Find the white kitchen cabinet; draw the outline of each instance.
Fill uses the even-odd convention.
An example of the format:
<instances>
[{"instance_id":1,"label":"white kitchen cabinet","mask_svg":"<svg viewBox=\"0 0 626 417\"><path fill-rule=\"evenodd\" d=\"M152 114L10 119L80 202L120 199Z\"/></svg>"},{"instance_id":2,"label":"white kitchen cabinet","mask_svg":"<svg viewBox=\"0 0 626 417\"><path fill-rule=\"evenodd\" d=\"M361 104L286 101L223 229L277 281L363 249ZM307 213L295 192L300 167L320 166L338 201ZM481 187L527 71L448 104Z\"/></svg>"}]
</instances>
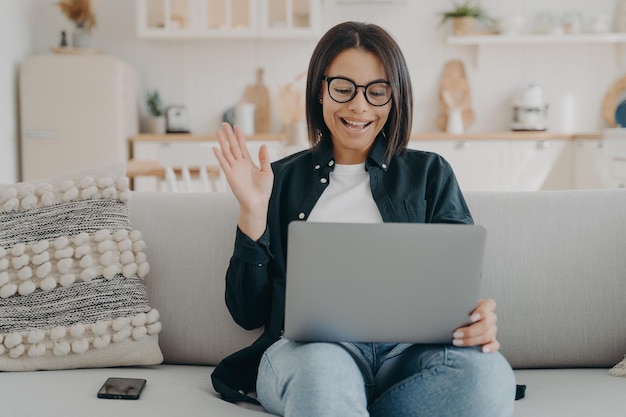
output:
<instances>
[{"instance_id":1,"label":"white kitchen cabinet","mask_svg":"<svg viewBox=\"0 0 626 417\"><path fill-rule=\"evenodd\" d=\"M601 141L596 138L580 138L562 137L511 139L504 133L501 138L478 139L474 137L454 139L415 139L408 143L410 148L434 152L444 157L451 164L462 191L529 191L542 190L622 187L626 185L626 161L611 161L605 154ZM138 135L131 139L131 155L134 160L157 160L157 149L168 146L172 142L198 144L207 149L217 143L215 137L198 135ZM253 156L258 155L258 148L264 143L268 145L271 160L276 160L295 150L285 147L279 137L268 135L258 135L248 141ZM135 178L135 189L143 191L159 189L158 178ZM616 178L617 174L622 175L622 184Z\"/></svg>"},{"instance_id":2,"label":"white kitchen cabinet","mask_svg":"<svg viewBox=\"0 0 626 417\"><path fill-rule=\"evenodd\" d=\"M146 38L166 39L171 38L229 37L253 36L258 33L257 22L258 18L257 7L258 2L251 0L136 0L137 10L137 32L139 37Z\"/></svg>"},{"instance_id":3,"label":"white kitchen cabinet","mask_svg":"<svg viewBox=\"0 0 626 417\"><path fill-rule=\"evenodd\" d=\"M133 141L132 148L133 159L144 160L155 160L157 155L157 149L169 146L171 143L184 144L191 146L198 146L198 149L207 149L210 151L212 146L219 146L216 137L205 141L193 140L186 141L181 139L156 141L157 140L143 141ZM256 163L258 163L258 150L263 144L267 145L271 160L273 161L283 156L282 148L283 150L282 142L275 140L262 141L258 140L249 140L247 143L251 156Z\"/></svg>"},{"instance_id":4,"label":"white kitchen cabinet","mask_svg":"<svg viewBox=\"0 0 626 417\"><path fill-rule=\"evenodd\" d=\"M455 173L460 186L463 191L495 191L505 189L510 174L508 171L510 154L509 149L509 141L485 140L464 140L454 141L446 140L444 141L413 141L409 143L410 148L434 152L445 158L450 164Z\"/></svg>"},{"instance_id":5,"label":"white kitchen cabinet","mask_svg":"<svg viewBox=\"0 0 626 417\"><path fill-rule=\"evenodd\" d=\"M267 0L261 3L264 7L261 14L261 35L267 37L314 37L319 34L320 22L321 5L319 0Z\"/></svg>"},{"instance_id":6,"label":"white kitchen cabinet","mask_svg":"<svg viewBox=\"0 0 626 417\"><path fill-rule=\"evenodd\" d=\"M156 37L168 32L172 36L180 36L184 34L189 34L195 26L191 19L196 15L189 0L136 0L138 36L143 37Z\"/></svg>"},{"instance_id":7,"label":"white kitchen cabinet","mask_svg":"<svg viewBox=\"0 0 626 417\"><path fill-rule=\"evenodd\" d=\"M575 163L574 182L575 188L580 189L610 188L621 185L614 178L612 170L613 167L611 162L607 157L604 152L601 140L580 138L575 140L574 147L575 147L574 156Z\"/></svg>"},{"instance_id":8,"label":"white kitchen cabinet","mask_svg":"<svg viewBox=\"0 0 626 417\"><path fill-rule=\"evenodd\" d=\"M163 135L158 137L154 135L143 135L139 135L131 138L131 155L133 160L146 161L158 161L163 149L166 149L174 143L178 147L186 147L196 154L206 153L207 165L208 169L218 169L218 165L214 158L212 151L212 146L219 146L216 137L212 136L200 137L193 134L187 138L183 135ZM248 145L250 153L254 161L258 164L258 152L260 147L266 143L272 161L276 160L283 156L283 143L275 138L267 137L258 139L252 139L248 141ZM134 178L133 189L137 191L157 191L163 189L162 179L152 175L147 176L138 176Z\"/></svg>"},{"instance_id":9,"label":"white kitchen cabinet","mask_svg":"<svg viewBox=\"0 0 626 417\"><path fill-rule=\"evenodd\" d=\"M444 157L452 166L462 191L526 191L546 189L561 189L572 188L573 159L569 140L531 140L491 139L489 140L472 140L412 141L409 146L411 148L434 152Z\"/></svg>"},{"instance_id":10,"label":"white kitchen cabinet","mask_svg":"<svg viewBox=\"0 0 626 417\"><path fill-rule=\"evenodd\" d=\"M527 191L553 189L573 189L573 154L570 140L551 139L534 141L526 140L510 141L510 148L511 155L510 160L510 167L511 177L506 189L517 191Z\"/></svg>"},{"instance_id":11,"label":"white kitchen cabinet","mask_svg":"<svg viewBox=\"0 0 626 417\"><path fill-rule=\"evenodd\" d=\"M320 27L321 0L136 0L137 8L137 32L139 37L156 39L181 38L306 38L318 36Z\"/></svg>"}]
</instances>

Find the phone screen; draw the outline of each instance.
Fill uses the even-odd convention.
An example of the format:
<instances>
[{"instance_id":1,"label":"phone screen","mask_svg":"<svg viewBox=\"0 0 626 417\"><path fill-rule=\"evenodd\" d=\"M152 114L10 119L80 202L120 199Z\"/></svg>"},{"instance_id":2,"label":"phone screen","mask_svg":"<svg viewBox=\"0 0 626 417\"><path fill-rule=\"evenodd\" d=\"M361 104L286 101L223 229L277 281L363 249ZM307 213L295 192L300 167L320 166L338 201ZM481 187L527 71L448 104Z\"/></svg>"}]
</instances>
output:
<instances>
[{"instance_id":1,"label":"phone screen","mask_svg":"<svg viewBox=\"0 0 626 417\"><path fill-rule=\"evenodd\" d=\"M128 378L116 378L112 377L107 379L98 392L98 398L117 399L138 399L146 383L146 379Z\"/></svg>"}]
</instances>

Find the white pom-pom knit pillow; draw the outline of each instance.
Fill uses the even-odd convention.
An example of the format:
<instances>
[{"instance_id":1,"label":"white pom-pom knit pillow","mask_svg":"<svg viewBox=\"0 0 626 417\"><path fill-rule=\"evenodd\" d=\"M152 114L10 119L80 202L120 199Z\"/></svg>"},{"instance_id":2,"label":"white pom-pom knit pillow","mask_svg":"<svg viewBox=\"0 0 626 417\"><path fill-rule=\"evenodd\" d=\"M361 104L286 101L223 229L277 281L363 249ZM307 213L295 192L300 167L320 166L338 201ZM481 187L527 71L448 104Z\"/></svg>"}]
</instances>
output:
<instances>
[{"instance_id":1,"label":"white pom-pom knit pillow","mask_svg":"<svg viewBox=\"0 0 626 417\"><path fill-rule=\"evenodd\" d=\"M149 269L140 232L132 228L128 216L127 201L130 195L128 180L124 175L123 165L77 173L49 180L0 186L0 371L22 371L159 364L163 359L158 343L158 334L161 328L158 312L150 307L143 279Z\"/></svg>"}]
</instances>

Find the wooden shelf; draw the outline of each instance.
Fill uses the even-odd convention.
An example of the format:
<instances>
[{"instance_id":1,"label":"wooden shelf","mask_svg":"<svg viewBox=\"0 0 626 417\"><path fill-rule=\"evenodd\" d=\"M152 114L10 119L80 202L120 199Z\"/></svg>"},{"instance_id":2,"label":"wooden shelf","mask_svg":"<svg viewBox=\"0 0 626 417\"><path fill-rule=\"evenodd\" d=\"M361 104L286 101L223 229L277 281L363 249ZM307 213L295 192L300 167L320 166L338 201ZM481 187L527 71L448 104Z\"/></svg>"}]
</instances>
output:
<instances>
[{"instance_id":1,"label":"wooden shelf","mask_svg":"<svg viewBox=\"0 0 626 417\"><path fill-rule=\"evenodd\" d=\"M434 140L449 141L498 140L526 140L533 141L564 140L583 139L602 139L602 132L585 132L567 133L547 131L503 131L501 132L475 132L460 134L451 134L444 132L422 132L411 134L411 141L430 141Z\"/></svg>"},{"instance_id":2,"label":"wooden shelf","mask_svg":"<svg viewBox=\"0 0 626 417\"><path fill-rule=\"evenodd\" d=\"M217 142L217 135L199 134L172 133L168 134L155 134L141 133L130 138L130 142L178 142ZM268 133L266 134L257 134L246 136L246 140L251 141L282 141L286 139L285 134L276 134Z\"/></svg>"},{"instance_id":3,"label":"wooden shelf","mask_svg":"<svg viewBox=\"0 0 626 417\"><path fill-rule=\"evenodd\" d=\"M450 45L473 45L477 46L488 45L537 44L570 44L599 43L609 44L626 43L626 33L603 33L601 34L578 34L544 35L524 34L514 35L478 35L456 36L449 36L446 42Z\"/></svg>"},{"instance_id":4,"label":"wooden shelf","mask_svg":"<svg viewBox=\"0 0 626 417\"><path fill-rule=\"evenodd\" d=\"M453 46L466 46L474 48L474 65L477 69L481 60L481 54L484 47L503 45L531 45L535 46L540 45L561 45L566 44L570 45L599 44L614 45L616 53L616 59L618 67L626 67L625 61L626 33L616 33L611 33L564 34L554 35L525 34L509 35L496 35L492 34L457 36L450 36L446 38L446 44Z\"/></svg>"},{"instance_id":5,"label":"wooden shelf","mask_svg":"<svg viewBox=\"0 0 626 417\"><path fill-rule=\"evenodd\" d=\"M444 132L437 131L433 132L418 132L411 135L411 141L440 140L548 140L552 140L563 139L568 140L582 138L600 139L602 136L602 132L581 132L569 133L546 131L513 131L491 132L470 132L462 134L451 134ZM130 142L213 142L217 141L217 137L213 135L185 134L139 134L130 138ZM248 141L254 142L263 141L271 142L278 141L283 141L287 138L282 134L257 134L246 137Z\"/></svg>"}]
</instances>

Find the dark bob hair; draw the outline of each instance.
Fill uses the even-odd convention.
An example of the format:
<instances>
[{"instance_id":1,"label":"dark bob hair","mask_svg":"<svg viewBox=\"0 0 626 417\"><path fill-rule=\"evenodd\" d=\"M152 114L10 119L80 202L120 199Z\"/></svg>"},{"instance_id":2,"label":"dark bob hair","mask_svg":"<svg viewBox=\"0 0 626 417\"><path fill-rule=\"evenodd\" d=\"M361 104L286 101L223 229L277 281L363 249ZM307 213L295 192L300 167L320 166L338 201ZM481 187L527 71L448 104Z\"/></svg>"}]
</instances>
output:
<instances>
[{"instance_id":1,"label":"dark bob hair","mask_svg":"<svg viewBox=\"0 0 626 417\"><path fill-rule=\"evenodd\" d=\"M405 150L409 140L412 124L413 105L412 90L409 72L403 55L397 43L389 33L378 25L358 22L345 22L332 27L319 41L312 55L308 68L306 92L306 113L310 145L316 146L326 141L331 142L330 132L323 119L322 105L319 100L322 83L325 72L336 56L347 49L355 49L373 53L381 62L385 70L392 89L392 105L388 119L382 131L387 140L386 155L387 160Z\"/></svg>"}]
</instances>

